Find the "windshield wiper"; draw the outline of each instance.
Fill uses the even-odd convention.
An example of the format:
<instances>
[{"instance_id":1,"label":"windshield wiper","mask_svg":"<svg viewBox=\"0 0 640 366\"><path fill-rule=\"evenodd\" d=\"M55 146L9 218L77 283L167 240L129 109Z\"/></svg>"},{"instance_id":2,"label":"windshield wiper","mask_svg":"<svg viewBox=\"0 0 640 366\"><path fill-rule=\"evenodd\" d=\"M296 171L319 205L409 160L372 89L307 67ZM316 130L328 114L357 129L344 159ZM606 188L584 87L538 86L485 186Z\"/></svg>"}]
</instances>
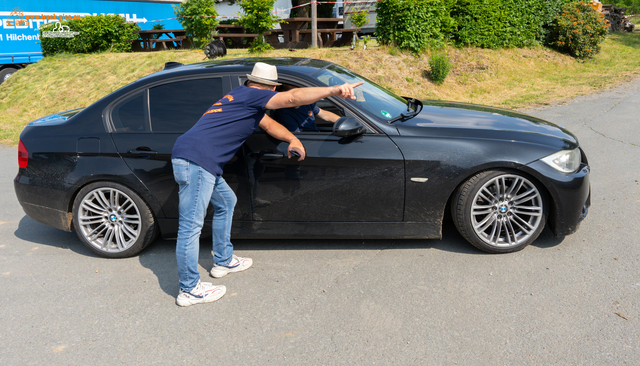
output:
<instances>
[{"instance_id":1,"label":"windshield wiper","mask_svg":"<svg viewBox=\"0 0 640 366\"><path fill-rule=\"evenodd\" d=\"M422 103L418 100L414 98L404 98L407 99L407 111L402 113L398 116L388 121L389 124L393 123L399 120L403 122L411 118L420 113L423 107Z\"/></svg>"}]
</instances>

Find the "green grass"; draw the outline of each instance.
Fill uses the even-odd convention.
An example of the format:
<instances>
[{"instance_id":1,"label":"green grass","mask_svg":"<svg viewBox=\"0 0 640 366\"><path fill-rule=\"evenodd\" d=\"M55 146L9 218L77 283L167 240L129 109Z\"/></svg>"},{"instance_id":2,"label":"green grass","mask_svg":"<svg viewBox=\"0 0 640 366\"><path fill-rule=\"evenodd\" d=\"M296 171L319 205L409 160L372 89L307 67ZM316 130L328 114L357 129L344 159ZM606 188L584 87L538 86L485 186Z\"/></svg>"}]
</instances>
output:
<instances>
[{"instance_id":1,"label":"green grass","mask_svg":"<svg viewBox=\"0 0 640 366\"><path fill-rule=\"evenodd\" d=\"M609 36L603 44L601 53L592 59L580 61L543 47L497 50L470 48L454 48L438 49L433 53L445 53L451 61L451 71L442 85L435 85L428 79L430 52L418 57L394 48L378 46L374 40L369 42L367 50L343 48L268 51L261 56L274 57L308 57L328 60L349 68L399 94L418 98L452 100L511 108L518 108L560 102L576 96L595 92L635 78L640 72L640 31L629 34L618 33ZM63 55L46 58L21 70L0 86L0 143L12 146L17 145L20 132L27 123L37 118L61 111L86 106L116 90L142 77L162 69L166 61L193 63L207 60L201 50L144 53L106 53L87 55ZM246 50L230 50L226 58L251 57Z\"/></svg>"}]
</instances>

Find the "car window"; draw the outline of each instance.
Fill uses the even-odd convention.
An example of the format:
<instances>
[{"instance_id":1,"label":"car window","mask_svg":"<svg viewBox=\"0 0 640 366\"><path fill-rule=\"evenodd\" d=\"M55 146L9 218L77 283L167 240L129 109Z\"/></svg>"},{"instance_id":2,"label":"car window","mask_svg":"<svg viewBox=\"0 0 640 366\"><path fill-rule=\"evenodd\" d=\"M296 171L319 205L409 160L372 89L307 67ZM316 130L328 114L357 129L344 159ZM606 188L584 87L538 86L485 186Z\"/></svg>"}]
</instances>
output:
<instances>
[{"instance_id":1,"label":"car window","mask_svg":"<svg viewBox=\"0 0 640 366\"><path fill-rule=\"evenodd\" d=\"M153 132L185 132L194 125L207 110L216 102L223 97L222 78L205 78L201 79L188 80L175 82L155 87L149 89L149 98L151 121L151 128Z\"/></svg>"},{"instance_id":2,"label":"car window","mask_svg":"<svg viewBox=\"0 0 640 366\"><path fill-rule=\"evenodd\" d=\"M272 118L289 129L292 133L316 132L304 128L314 128L311 126L315 126L319 132L331 133L333 130L333 122L325 121L320 118L315 118L313 122L304 122L304 126L297 123L303 123L306 115L293 112L283 113L276 110L267 110L266 113ZM335 114L340 117L345 116L344 109L325 99L316 102L316 106L321 109ZM288 123L281 118L288 118ZM296 108L288 108L293 111L298 109ZM262 131L259 127L256 131ZM306 108L305 112L309 110Z\"/></svg>"},{"instance_id":3,"label":"car window","mask_svg":"<svg viewBox=\"0 0 640 366\"><path fill-rule=\"evenodd\" d=\"M367 112L376 119L383 121L387 121L398 116L402 113L407 111L407 101L367 79L349 70L333 65L314 74L313 76L322 83L328 86L332 86L363 81L365 83L355 89L356 100L347 100L347 103L355 104L359 109Z\"/></svg>"},{"instance_id":4,"label":"car window","mask_svg":"<svg viewBox=\"0 0 640 366\"><path fill-rule=\"evenodd\" d=\"M112 111L112 119L114 127L117 132L144 132L149 131L149 127L145 105L146 104L145 91L136 94L119 103Z\"/></svg>"}]
</instances>

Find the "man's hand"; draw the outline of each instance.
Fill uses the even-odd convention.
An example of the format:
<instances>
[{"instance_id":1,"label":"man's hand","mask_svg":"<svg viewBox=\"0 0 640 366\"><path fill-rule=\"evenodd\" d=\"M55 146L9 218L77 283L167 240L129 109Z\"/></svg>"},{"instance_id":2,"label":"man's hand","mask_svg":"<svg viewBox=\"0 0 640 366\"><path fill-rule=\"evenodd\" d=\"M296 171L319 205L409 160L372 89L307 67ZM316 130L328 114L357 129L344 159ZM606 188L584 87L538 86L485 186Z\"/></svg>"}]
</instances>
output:
<instances>
[{"instance_id":1,"label":"man's hand","mask_svg":"<svg viewBox=\"0 0 640 366\"><path fill-rule=\"evenodd\" d=\"M302 161L306 156L306 151L303 145L297 137L290 132L283 126L273 119L266 114L265 114L259 125L266 133L275 138L282 141L288 141L289 145L287 150L288 158L292 157L290 151L296 151L300 156L297 161Z\"/></svg>"},{"instance_id":2,"label":"man's hand","mask_svg":"<svg viewBox=\"0 0 640 366\"><path fill-rule=\"evenodd\" d=\"M363 82L356 82L358 83L349 84L345 84L334 87L334 91L333 95L338 96L344 99L350 99L355 100L356 98L354 91L355 88L365 83Z\"/></svg>"},{"instance_id":3,"label":"man's hand","mask_svg":"<svg viewBox=\"0 0 640 366\"><path fill-rule=\"evenodd\" d=\"M300 141L299 139L295 138L290 141L288 149L288 158L292 158L291 150L297 152L300 156L297 161L301 161L304 160L306 156L306 152L303 145Z\"/></svg>"}]
</instances>

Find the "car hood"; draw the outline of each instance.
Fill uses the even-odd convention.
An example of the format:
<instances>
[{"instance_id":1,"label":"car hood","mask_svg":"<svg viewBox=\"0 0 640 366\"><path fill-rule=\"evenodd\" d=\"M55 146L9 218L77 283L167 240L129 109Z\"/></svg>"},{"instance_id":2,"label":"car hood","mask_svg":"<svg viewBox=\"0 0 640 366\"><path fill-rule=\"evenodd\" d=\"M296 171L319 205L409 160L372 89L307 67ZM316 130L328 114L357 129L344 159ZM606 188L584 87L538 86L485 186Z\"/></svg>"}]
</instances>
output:
<instances>
[{"instance_id":1,"label":"car hood","mask_svg":"<svg viewBox=\"0 0 640 366\"><path fill-rule=\"evenodd\" d=\"M503 109L479 105L446 101L422 100L424 107L420 113L407 121L394 123L401 135L433 135L478 138L517 140L541 144L562 145L566 148L575 148L578 144L577 138L569 131L553 123L525 114Z\"/></svg>"}]
</instances>

